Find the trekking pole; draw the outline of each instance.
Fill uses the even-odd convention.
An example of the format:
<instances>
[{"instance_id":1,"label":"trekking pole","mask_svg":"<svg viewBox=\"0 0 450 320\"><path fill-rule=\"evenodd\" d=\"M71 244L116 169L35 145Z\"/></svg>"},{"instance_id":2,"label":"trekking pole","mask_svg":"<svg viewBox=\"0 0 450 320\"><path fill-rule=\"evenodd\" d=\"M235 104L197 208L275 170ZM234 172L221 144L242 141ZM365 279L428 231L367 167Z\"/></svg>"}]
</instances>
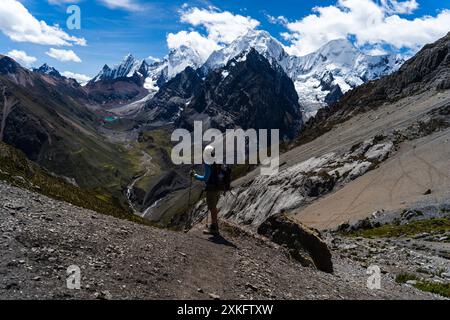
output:
<instances>
[{"instance_id":1,"label":"trekking pole","mask_svg":"<svg viewBox=\"0 0 450 320\"><path fill-rule=\"evenodd\" d=\"M191 213L190 206L191 198L192 180L192 176L190 172L190 176L189 189L188 194L187 211L188 215L187 226L190 227L191 221Z\"/></svg>"}]
</instances>

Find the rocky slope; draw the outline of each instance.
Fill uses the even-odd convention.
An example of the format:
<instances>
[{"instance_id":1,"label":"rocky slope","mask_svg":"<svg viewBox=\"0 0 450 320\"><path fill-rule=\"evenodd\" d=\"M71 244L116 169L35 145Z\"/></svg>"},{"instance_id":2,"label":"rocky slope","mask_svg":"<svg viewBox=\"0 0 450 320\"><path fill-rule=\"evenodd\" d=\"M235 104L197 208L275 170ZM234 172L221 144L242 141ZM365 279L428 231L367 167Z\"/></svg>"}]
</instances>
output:
<instances>
[{"instance_id":1,"label":"rocky slope","mask_svg":"<svg viewBox=\"0 0 450 320\"><path fill-rule=\"evenodd\" d=\"M333 220L334 214L341 219L351 219L351 213L360 218L377 210L376 206L368 206L374 210L349 207L353 202L343 197L343 191L351 199L361 195L366 188L372 197L357 203L372 204L376 195L381 196L381 190L390 183L386 179L375 179L371 176L382 169L386 160L389 164L407 144L415 145L417 153L424 147L429 147L429 140L436 141L434 152L440 155L442 161L435 161L434 168L440 172L447 171L445 158L449 151L447 142L450 123L448 113L450 97L448 92L442 95L423 96L412 104L412 100L402 102L402 108L394 113L390 113L397 105L387 105L377 110L378 114L385 115L389 112L391 117L387 118L368 114L359 115L313 141L292 150L281 156L280 162L282 166L278 175L270 176L260 176L258 169L236 182L235 194L229 194L220 200L219 204L222 214L229 219L256 227L269 216L281 212L298 213L299 219L311 226L322 228L330 227L330 223L343 223ZM433 189L436 196L447 188L449 184L433 178L428 187L421 183L422 188L414 188L414 194L421 195L428 189ZM411 204L413 198L407 197L404 190L397 195L398 202ZM392 168L390 176L394 175L396 169ZM401 161L405 163L411 159L405 158ZM421 172L427 168L417 167ZM328 205L320 207L322 202ZM425 176L429 171L423 171Z\"/></svg>"},{"instance_id":2,"label":"rocky slope","mask_svg":"<svg viewBox=\"0 0 450 320\"><path fill-rule=\"evenodd\" d=\"M450 217L449 212L450 204L438 211L436 207L430 206L426 208L405 210L387 213L378 212L369 217L350 224L346 223L339 226L328 234L333 250L365 266L382 264L386 272L396 274L396 282L409 286L415 287L421 290L438 293L445 297L450 298Z\"/></svg>"},{"instance_id":3,"label":"rocky slope","mask_svg":"<svg viewBox=\"0 0 450 320\"><path fill-rule=\"evenodd\" d=\"M283 249L265 240L234 228L228 228L221 238L207 238L196 228L186 234L151 228L105 216L14 187L0 181L0 227L2 234L0 241L0 298L6 299L220 299L436 299L440 296L423 293L413 288L397 284L390 273L382 274L382 287L378 290L369 290L366 286L367 278L366 269L350 259L333 254L334 274L323 273L310 267L303 267L296 261L290 259ZM66 284L66 269L73 264L81 269L81 290L68 290Z\"/></svg>"},{"instance_id":4,"label":"rocky slope","mask_svg":"<svg viewBox=\"0 0 450 320\"><path fill-rule=\"evenodd\" d=\"M293 212L310 225L322 228L330 226L318 222L338 223L333 217L351 218L351 212L358 218L371 213L359 207L354 212L350 210L357 200L353 195L362 196L365 189L371 189L370 197L361 202L372 204L381 193L379 189L383 187L387 180L373 178L372 170L381 171L385 161L393 158L408 145L414 145L414 151L401 156L400 171L410 170L401 164L412 162L414 157L425 159L431 140L435 146L433 153L445 160L448 151L449 108L449 92L445 85L450 74L448 52L450 37L448 36L424 48L398 71L389 76L362 86L350 92L336 105L313 121L308 123L299 140L302 145L289 151L281 156L280 162L282 166L280 174L272 176L258 176L258 170L237 182L236 196L228 195L220 203L221 212L225 217L256 227L270 215L281 212ZM396 197L406 205L413 205L413 200L426 191L415 188L413 194L399 193ZM448 185L432 177L429 189L433 189L436 194L443 192ZM432 170L445 173L448 169L444 161L435 160ZM432 162L423 160L425 167L414 166L425 175L432 174L426 167ZM394 188L409 175L405 173L392 183ZM388 160L390 168L389 176L397 176L395 169ZM334 192L323 200L319 199L330 192ZM417 184L423 187L423 182Z\"/></svg>"}]
</instances>

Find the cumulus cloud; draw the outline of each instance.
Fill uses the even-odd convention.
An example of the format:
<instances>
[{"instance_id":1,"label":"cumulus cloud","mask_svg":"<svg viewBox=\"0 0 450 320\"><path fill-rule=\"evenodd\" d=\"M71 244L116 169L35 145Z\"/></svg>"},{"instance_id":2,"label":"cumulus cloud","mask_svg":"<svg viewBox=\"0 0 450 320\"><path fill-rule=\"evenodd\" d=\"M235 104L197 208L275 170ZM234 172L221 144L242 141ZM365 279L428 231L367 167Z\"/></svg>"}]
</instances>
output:
<instances>
[{"instance_id":1,"label":"cumulus cloud","mask_svg":"<svg viewBox=\"0 0 450 320\"><path fill-rule=\"evenodd\" d=\"M381 3L385 10L390 14L410 14L414 12L419 7L419 3L415 0L404 1L390 0L381 0Z\"/></svg>"},{"instance_id":2,"label":"cumulus cloud","mask_svg":"<svg viewBox=\"0 0 450 320\"><path fill-rule=\"evenodd\" d=\"M51 48L50 49L46 54L51 57L62 62L75 62L79 63L83 61L76 55L76 53L72 50L68 50Z\"/></svg>"},{"instance_id":3,"label":"cumulus cloud","mask_svg":"<svg viewBox=\"0 0 450 320\"><path fill-rule=\"evenodd\" d=\"M151 62L159 62L163 61L159 58L153 56L149 56L145 59L148 60Z\"/></svg>"},{"instance_id":4,"label":"cumulus cloud","mask_svg":"<svg viewBox=\"0 0 450 320\"><path fill-rule=\"evenodd\" d=\"M233 41L237 38L245 34L250 30L254 29L260 25L260 22L250 17L236 14L226 11L220 11L212 6L207 9L191 8L183 4L181 14L181 21L199 29L198 31L181 31L175 34L170 32L167 37L167 42L170 49L176 48L182 45L190 46L198 52L205 60L212 52Z\"/></svg>"},{"instance_id":5,"label":"cumulus cloud","mask_svg":"<svg viewBox=\"0 0 450 320\"><path fill-rule=\"evenodd\" d=\"M129 11L137 11L141 9L141 5L137 2L133 0L99 0L100 2L106 6L111 9L123 9Z\"/></svg>"},{"instance_id":6,"label":"cumulus cloud","mask_svg":"<svg viewBox=\"0 0 450 320\"><path fill-rule=\"evenodd\" d=\"M21 64L26 65L24 66L29 66L38 60L37 59L37 58L28 55L25 51L19 50L13 50L9 52L6 55L12 58Z\"/></svg>"},{"instance_id":7,"label":"cumulus cloud","mask_svg":"<svg viewBox=\"0 0 450 320\"><path fill-rule=\"evenodd\" d=\"M269 23L274 24L280 24L284 25L288 23L289 22L287 18L283 16L279 16L277 17L267 14L266 17L269 22Z\"/></svg>"},{"instance_id":8,"label":"cumulus cloud","mask_svg":"<svg viewBox=\"0 0 450 320\"><path fill-rule=\"evenodd\" d=\"M380 1L368 0L339 0L335 6L315 7L313 13L299 20L285 24L288 32L282 34L283 38L289 41L290 45L287 49L291 54L304 55L314 51L323 45L332 40L354 36L358 45L372 45L381 43L389 45L397 49L409 49L414 51L427 43L432 42L446 34L450 23L450 10L444 9L435 16L426 16L408 19L399 15L413 12L418 6L417 1L402 1L384 0Z\"/></svg>"},{"instance_id":9,"label":"cumulus cloud","mask_svg":"<svg viewBox=\"0 0 450 320\"><path fill-rule=\"evenodd\" d=\"M244 35L250 30L255 28L261 24L253 18L240 15L235 15L227 11L221 12L214 8L211 8L205 9L194 8L186 10L181 17L181 21L196 26L200 26L206 29L209 39L216 41L218 43L230 43L240 36Z\"/></svg>"},{"instance_id":10,"label":"cumulus cloud","mask_svg":"<svg viewBox=\"0 0 450 320\"><path fill-rule=\"evenodd\" d=\"M87 82L92 78L86 75L67 71L61 73L63 76L77 80L77 82L81 84L85 84Z\"/></svg>"},{"instance_id":11,"label":"cumulus cloud","mask_svg":"<svg viewBox=\"0 0 450 320\"><path fill-rule=\"evenodd\" d=\"M384 49L379 47L375 47L366 51L366 54L373 56L379 56L388 54L388 52Z\"/></svg>"},{"instance_id":12,"label":"cumulus cloud","mask_svg":"<svg viewBox=\"0 0 450 320\"><path fill-rule=\"evenodd\" d=\"M18 0L2 0L0 7L0 31L10 38L11 40L19 42L28 42L45 45L70 46L74 44L81 45L86 45L86 40L83 38L78 38L70 35L57 26L50 26L44 21L38 21Z\"/></svg>"},{"instance_id":13,"label":"cumulus cloud","mask_svg":"<svg viewBox=\"0 0 450 320\"><path fill-rule=\"evenodd\" d=\"M197 51L202 59L206 61L206 60L212 52L220 48L216 41L203 36L195 31L188 32L186 31L181 31L175 34L169 33L167 37L167 44L170 49L174 49L178 48L182 46L186 46L191 48Z\"/></svg>"}]
</instances>

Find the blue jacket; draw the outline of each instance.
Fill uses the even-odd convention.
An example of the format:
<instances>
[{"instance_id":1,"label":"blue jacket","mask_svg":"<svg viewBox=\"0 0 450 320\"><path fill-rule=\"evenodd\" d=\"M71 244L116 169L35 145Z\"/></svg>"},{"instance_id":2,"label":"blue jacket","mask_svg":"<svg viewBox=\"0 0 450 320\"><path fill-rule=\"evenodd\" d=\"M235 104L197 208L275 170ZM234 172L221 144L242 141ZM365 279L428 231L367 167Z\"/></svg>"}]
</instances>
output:
<instances>
[{"instance_id":1,"label":"blue jacket","mask_svg":"<svg viewBox=\"0 0 450 320\"><path fill-rule=\"evenodd\" d=\"M195 179L199 181L201 181L207 183L211 175L212 170L211 165L205 164L204 165L204 174L203 176L196 174L194 176Z\"/></svg>"}]
</instances>

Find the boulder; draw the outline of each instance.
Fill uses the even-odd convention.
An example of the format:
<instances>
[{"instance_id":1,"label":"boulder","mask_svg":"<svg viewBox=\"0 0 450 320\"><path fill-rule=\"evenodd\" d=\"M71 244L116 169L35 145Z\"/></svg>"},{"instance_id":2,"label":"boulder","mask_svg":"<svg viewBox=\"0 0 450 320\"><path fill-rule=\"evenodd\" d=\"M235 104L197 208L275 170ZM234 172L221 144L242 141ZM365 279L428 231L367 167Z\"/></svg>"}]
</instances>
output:
<instances>
[{"instance_id":1,"label":"boulder","mask_svg":"<svg viewBox=\"0 0 450 320\"><path fill-rule=\"evenodd\" d=\"M317 269L329 273L333 273L333 266L331 253L327 245L322 239L318 231L313 230L302 224L290 218L283 214L278 214L270 217L258 227L258 233L268 238L275 243L287 247L292 257L300 262L304 262L304 252L307 252Z\"/></svg>"}]
</instances>

